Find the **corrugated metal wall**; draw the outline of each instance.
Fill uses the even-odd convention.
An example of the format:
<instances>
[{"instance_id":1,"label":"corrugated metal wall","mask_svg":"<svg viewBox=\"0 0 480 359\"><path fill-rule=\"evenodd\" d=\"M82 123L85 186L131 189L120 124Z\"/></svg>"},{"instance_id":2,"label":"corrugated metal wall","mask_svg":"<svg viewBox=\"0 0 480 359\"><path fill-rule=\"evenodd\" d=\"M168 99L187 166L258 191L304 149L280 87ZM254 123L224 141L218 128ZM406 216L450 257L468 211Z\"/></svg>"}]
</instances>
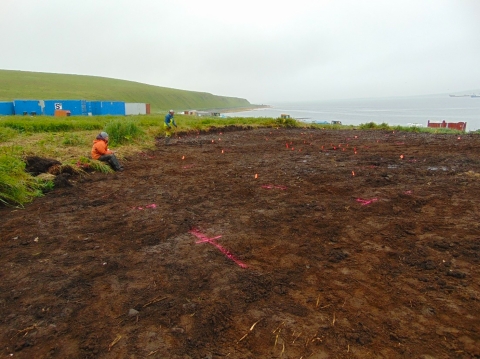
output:
<instances>
[{"instance_id":1,"label":"corrugated metal wall","mask_svg":"<svg viewBox=\"0 0 480 359\"><path fill-rule=\"evenodd\" d=\"M125 103L125 115L140 115L147 114L147 110L146 105L145 103Z\"/></svg>"},{"instance_id":2,"label":"corrugated metal wall","mask_svg":"<svg viewBox=\"0 0 480 359\"><path fill-rule=\"evenodd\" d=\"M15 115L13 102L0 102L0 115Z\"/></svg>"},{"instance_id":3,"label":"corrugated metal wall","mask_svg":"<svg viewBox=\"0 0 480 359\"><path fill-rule=\"evenodd\" d=\"M45 104L44 115L54 116L55 110L69 110L72 116L79 115L87 115L87 100L45 100Z\"/></svg>"},{"instance_id":4,"label":"corrugated metal wall","mask_svg":"<svg viewBox=\"0 0 480 359\"><path fill-rule=\"evenodd\" d=\"M14 111L16 115L43 115L44 101L42 100L14 100Z\"/></svg>"},{"instance_id":5,"label":"corrugated metal wall","mask_svg":"<svg viewBox=\"0 0 480 359\"><path fill-rule=\"evenodd\" d=\"M92 111L91 111L93 115L125 115L125 102L113 101L91 101L91 107Z\"/></svg>"},{"instance_id":6,"label":"corrugated metal wall","mask_svg":"<svg viewBox=\"0 0 480 359\"><path fill-rule=\"evenodd\" d=\"M150 114L150 104L140 103L127 103L120 101L97 101L75 100L26 100L18 99L11 102L0 102L0 115L41 115L54 116L56 110L61 110L70 111L70 115L79 115L83 116L90 115L117 115L124 116L127 114Z\"/></svg>"}]
</instances>

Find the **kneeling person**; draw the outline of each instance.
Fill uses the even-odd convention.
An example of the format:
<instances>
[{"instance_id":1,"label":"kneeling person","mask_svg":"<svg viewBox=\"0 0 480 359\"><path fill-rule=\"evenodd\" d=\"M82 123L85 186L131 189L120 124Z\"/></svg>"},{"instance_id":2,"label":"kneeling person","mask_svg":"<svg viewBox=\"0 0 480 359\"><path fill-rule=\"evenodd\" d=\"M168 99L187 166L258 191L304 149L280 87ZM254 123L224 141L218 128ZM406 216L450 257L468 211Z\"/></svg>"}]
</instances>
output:
<instances>
[{"instance_id":1,"label":"kneeling person","mask_svg":"<svg viewBox=\"0 0 480 359\"><path fill-rule=\"evenodd\" d=\"M93 159L102 161L107 163L111 166L113 170L118 171L123 171L123 166L121 166L113 151L108 149L108 134L105 132L101 132L96 138L93 142L93 146L92 148L91 155Z\"/></svg>"}]
</instances>

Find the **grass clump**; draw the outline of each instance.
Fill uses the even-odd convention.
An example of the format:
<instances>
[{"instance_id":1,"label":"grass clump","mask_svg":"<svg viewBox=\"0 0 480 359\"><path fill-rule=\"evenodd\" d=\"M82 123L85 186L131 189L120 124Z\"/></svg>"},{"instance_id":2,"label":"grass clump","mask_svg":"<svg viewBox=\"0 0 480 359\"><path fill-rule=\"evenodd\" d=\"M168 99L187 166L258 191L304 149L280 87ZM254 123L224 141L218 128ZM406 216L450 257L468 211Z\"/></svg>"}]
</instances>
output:
<instances>
[{"instance_id":1,"label":"grass clump","mask_svg":"<svg viewBox=\"0 0 480 359\"><path fill-rule=\"evenodd\" d=\"M84 145L84 141L83 140L78 134L74 133L66 133L64 136L62 143L62 145L67 146L79 146Z\"/></svg>"},{"instance_id":2,"label":"grass clump","mask_svg":"<svg viewBox=\"0 0 480 359\"><path fill-rule=\"evenodd\" d=\"M112 173L114 172L112 168L106 163L101 161L95 160L83 156L78 160L77 165L79 167L83 170L91 170L96 172L107 173Z\"/></svg>"},{"instance_id":3,"label":"grass clump","mask_svg":"<svg viewBox=\"0 0 480 359\"><path fill-rule=\"evenodd\" d=\"M289 128L298 127L299 125L299 124L295 119L291 118L278 118L276 119L275 120L275 125L279 127L284 127Z\"/></svg>"},{"instance_id":4,"label":"grass clump","mask_svg":"<svg viewBox=\"0 0 480 359\"><path fill-rule=\"evenodd\" d=\"M5 142L17 136L18 135L18 131L15 130L10 128L0 127L0 143L3 142Z\"/></svg>"},{"instance_id":5,"label":"grass clump","mask_svg":"<svg viewBox=\"0 0 480 359\"><path fill-rule=\"evenodd\" d=\"M36 179L25 171L25 162L20 158L4 153L0 153L0 202L11 205L11 204L21 206L26 203L31 202L33 199L42 195L42 188L50 185Z\"/></svg>"},{"instance_id":6,"label":"grass clump","mask_svg":"<svg viewBox=\"0 0 480 359\"><path fill-rule=\"evenodd\" d=\"M116 145L123 144L127 143L142 136L145 132L133 121L125 120L121 120L117 119L110 122L105 126L104 131L109 134L109 141L112 145Z\"/></svg>"},{"instance_id":7,"label":"grass clump","mask_svg":"<svg viewBox=\"0 0 480 359\"><path fill-rule=\"evenodd\" d=\"M373 122L367 122L369 123L361 124L360 124L358 128L362 130L374 129L377 130L389 130L393 127L390 126L386 123L377 124Z\"/></svg>"}]
</instances>

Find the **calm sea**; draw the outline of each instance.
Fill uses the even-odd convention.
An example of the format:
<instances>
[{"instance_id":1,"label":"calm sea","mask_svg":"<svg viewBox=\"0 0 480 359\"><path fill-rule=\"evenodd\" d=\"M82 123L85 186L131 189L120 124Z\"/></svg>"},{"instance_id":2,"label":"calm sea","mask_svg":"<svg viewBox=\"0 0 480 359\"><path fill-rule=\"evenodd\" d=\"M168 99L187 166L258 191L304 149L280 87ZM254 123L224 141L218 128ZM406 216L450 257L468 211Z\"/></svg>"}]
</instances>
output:
<instances>
[{"instance_id":1,"label":"calm sea","mask_svg":"<svg viewBox=\"0 0 480 359\"><path fill-rule=\"evenodd\" d=\"M467 97L450 97L446 95L426 96L359 99L311 102L271 103L271 107L248 111L222 114L227 117L269 117L278 118L282 113L305 122L341 121L345 125L358 125L364 123L373 122L378 124L385 123L393 126L398 125L407 126L412 123L426 127L428 121L435 122L467 122L467 131L475 131L480 129L480 97L475 98Z\"/></svg>"}]
</instances>

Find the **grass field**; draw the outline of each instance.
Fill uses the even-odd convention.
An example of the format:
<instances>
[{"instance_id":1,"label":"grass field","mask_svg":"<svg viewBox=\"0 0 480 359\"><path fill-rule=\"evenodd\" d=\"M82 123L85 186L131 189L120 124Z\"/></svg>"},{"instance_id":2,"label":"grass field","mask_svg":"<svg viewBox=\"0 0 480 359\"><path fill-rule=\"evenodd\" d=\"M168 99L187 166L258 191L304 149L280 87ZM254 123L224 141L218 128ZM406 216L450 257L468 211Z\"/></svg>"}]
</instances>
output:
<instances>
[{"instance_id":1,"label":"grass field","mask_svg":"<svg viewBox=\"0 0 480 359\"><path fill-rule=\"evenodd\" d=\"M152 113L171 109L198 109L196 110L219 108L244 108L252 106L247 99L233 97L219 96L208 93L182 90L156 86L130 81L109 78L90 76L18 71L0 70L0 101L12 101L16 99L75 99L117 101L137 103L150 103Z\"/></svg>"},{"instance_id":2,"label":"grass field","mask_svg":"<svg viewBox=\"0 0 480 359\"><path fill-rule=\"evenodd\" d=\"M100 131L107 131L111 137L109 147L115 150L120 160L155 147L157 138L164 136L163 114L159 115L117 116L101 116L57 118L46 116L29 117L11 116L0 117L0 201L5 204L22 206L42 194L42 188L50 188L53 184L40 182L26 173L24 159L29 156L37 156L56 160L65 165L77 168L79 163L86 164L98 171L106 170L105 166L97 166L96 161L88 160L93 140ZM264 127L302 127L325 128L342 130L353 129L384 130L418 132L442 132L453 133L454 131L443 129L391 127L386 124L367 123L357 126L325 125L324 124L310 125L291 119L257 118L233 118L200 117L184 115L175 115L178 127L175 132L185 133L229 126L249 127L253 128Z\"/></svg>"}]
</instances>

